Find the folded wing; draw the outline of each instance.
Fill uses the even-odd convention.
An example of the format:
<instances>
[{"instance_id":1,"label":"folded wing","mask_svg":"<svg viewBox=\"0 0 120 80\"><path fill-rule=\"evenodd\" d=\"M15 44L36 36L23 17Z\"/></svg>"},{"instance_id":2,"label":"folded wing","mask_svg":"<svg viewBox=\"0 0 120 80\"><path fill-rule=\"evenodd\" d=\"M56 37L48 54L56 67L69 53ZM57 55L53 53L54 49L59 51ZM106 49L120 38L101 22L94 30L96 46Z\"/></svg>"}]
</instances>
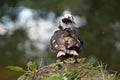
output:
<instances>
[{"instance_id":1,"label":"folded wing","mask_svg":"<svg viewBox=\"0 0 120 80\"><path fill-rule=\"evenodd\" d=\"M59 30L55 32L51 38L50 42L51 48L54 52L58 54L58 57L64 55L78 55L78 54L82 48L83 47L83 43L75 32L69 28L67 28L63 30Z\"/></svg>"}]
</instances>

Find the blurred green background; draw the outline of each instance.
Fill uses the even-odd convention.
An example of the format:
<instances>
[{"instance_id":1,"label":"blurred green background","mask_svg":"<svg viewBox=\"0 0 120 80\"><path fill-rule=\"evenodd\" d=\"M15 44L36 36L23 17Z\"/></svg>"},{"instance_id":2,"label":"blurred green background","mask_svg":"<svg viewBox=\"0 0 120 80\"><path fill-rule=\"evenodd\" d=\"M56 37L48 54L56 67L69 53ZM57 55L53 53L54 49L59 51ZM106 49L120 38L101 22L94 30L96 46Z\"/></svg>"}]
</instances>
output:
<instances>
[{"instance_id":1,"label":"blurred green background","mask_svg":"<svg viewBox=\"0 0 120 80\"><path fill-rule=\"evenodd\" d=\"M120 72L120 4L120 0L0 0L0 80L16 80L17 78L20 74L6 69L6 66L10 65L21 66L25 68L25 64L30 60L38 62L39 65L41 58L43 58L43 65L45 65L50 63L55 62L56 57L55 56L50 50L49 45L49 40L54 31L57 27L56 23L56 19L66 10L70 10L72 14L80 18L80 24L77 28L80 37L84 42L84 48L82 52L80 54L81 57L87 57L91 59L96 59L103 62L105 64L107 64L108 69L114 70Z\"/></svg>"}]
</instances>

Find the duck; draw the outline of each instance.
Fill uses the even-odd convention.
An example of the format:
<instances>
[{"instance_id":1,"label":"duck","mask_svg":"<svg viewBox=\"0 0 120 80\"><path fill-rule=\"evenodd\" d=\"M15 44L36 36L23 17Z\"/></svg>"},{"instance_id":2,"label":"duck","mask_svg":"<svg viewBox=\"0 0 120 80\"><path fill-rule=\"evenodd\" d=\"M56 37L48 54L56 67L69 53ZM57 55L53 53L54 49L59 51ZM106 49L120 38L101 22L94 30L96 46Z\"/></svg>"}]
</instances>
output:
<instances>
[{"instance_id":1,"label":"duck","mask_svg":"<svg viewBox=\"0 0 120 80\"><path fill-rule=\"evenodd\" d=\"M63 58L61 59L65 58L74 57L78 57L81 50L82 50L83 46L83 41L81 41L76 31L72 28L75 23L74 18L71 14L66 14L64 15L60 18L59 23L58 30L55 31L51 37L50 41L50 45L51 49L55 54L56 52L56 57L59 58ZM62 61L64 61L63 59Z\"/></svg>"}]
</instances>

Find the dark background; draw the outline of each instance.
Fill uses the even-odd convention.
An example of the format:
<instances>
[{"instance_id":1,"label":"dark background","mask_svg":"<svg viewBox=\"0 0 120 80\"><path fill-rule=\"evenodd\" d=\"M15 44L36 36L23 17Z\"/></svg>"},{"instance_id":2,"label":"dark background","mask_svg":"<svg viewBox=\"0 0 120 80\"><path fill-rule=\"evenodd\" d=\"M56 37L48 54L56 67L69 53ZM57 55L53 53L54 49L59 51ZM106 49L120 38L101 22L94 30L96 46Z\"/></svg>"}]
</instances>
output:
<instances>
[{"instance_id":1,"label":"dark background","mask_svg":"<svg viewBox=\"0 0 120 80\"><path fill-rule=\"evenodd\" d=\"M36 14L33 18L36 20L40 18L45 19L45 20L52 15L48 16L50 12L54 13L54 15L53 22L56 23L56 18L60 16L63 12L65 10L69 10L71 11L73 15L81 16L85 16L86 24L81 26L82 27L77 28L80 37L84 42L84 48L82 52L80 54L81 57L87 57L92 59L96 59L103 62L105 64L107 64L108 69L114 70L120 72L120 21L120 0L0 0L0 28L5 28L10 25L9 22L15 23L18 22L18 17L20 12L25 8L30 9L34 12L36 12ZM25 64L30 60L35 61L39 63L42 57L43 59L43 65L48 64L54 62L55 62L55 55L51 53L50 49L49 48L49 41L46 42L48 43L44 43L42 44L46 45L44 49L43 50L35 47L34 40L31 40L28 36L26 28L24 26L17 28L15 28L19 26L15 26L11 32L8 29L5 34L0 34L0 80L16 80L17 78L20 74L15 72L10 71L5 68L6 66L11 65L21 66L25 68ZM27 46L25 46L27 40L30 44ZM51 36L49 35L42 35L45 36ZM5 27L1 25L6 25ZM36 55L31 55L31 54L35 54ZM27 53L31 52L30 53L30 54Z\"/></svg>"}]
</instances>

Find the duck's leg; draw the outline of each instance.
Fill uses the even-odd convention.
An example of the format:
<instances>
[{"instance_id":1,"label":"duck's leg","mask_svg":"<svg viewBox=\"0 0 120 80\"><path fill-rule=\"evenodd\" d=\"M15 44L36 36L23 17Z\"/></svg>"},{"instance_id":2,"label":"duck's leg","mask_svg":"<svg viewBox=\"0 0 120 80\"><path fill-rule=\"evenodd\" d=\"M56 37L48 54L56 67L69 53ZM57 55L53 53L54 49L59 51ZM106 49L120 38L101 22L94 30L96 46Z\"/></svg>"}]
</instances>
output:
<instances>
[{"instance_id":1,"label":"duck's leg","mask_svg":"<svg viewBox=\"0 0 120 80\"><path fill-rule=\"evenodd\" d=\"M70 53L71 56L72 54L75 60L75 62L73 63L78 63L77 58L78 58L78 54L75 50L71 50Z\"/></svg>"},{"instance_id":2,"label":"duck's leg","mask_svg":"<svg viewBox=\"0 0 120 80\"><path fill-rule=\"evenodd\" d=\"M74 56L75 62L73 63L79 63L77 59L78 59L78 56Z\"/></svg>"}]
</instances>

